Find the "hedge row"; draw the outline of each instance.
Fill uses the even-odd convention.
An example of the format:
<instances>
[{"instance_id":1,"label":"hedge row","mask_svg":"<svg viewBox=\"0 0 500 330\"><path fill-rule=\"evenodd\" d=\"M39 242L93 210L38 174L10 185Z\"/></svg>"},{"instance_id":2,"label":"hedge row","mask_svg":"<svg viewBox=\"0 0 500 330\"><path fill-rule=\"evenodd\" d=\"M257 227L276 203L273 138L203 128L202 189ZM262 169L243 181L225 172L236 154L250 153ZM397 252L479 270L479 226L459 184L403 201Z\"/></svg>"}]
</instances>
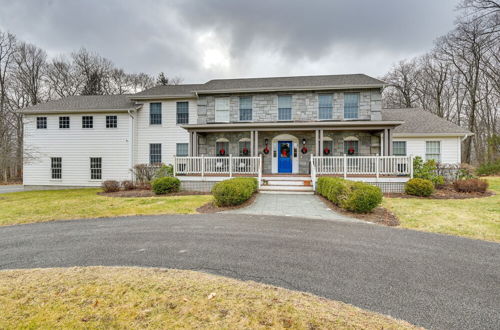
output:
<instances>
[{"instance_id":1,"label":"hedge row","mask_svg":"<svg viewBox=\"0 0 500 330\"><path fill-rule=\"evenodd\" d=\"M258 187L258 183L256 178L235 178L227 180L219 182L213 186L212 191L214 201L217 206L232 206L241 204L247 200L257 191Z\"/></svg>"},{"instance_id":2,"label":"hedge row","mask_svg":"<svg viewBox=\"0 0 500 330\"><path fill-rule=\"evenodd\" d=\"M151 182L151 187L154 193L158 195L160 195L170 193L178 192L180 188L180 181L178 178L174 177L170 177L166 176L168 177L163 177L156 179Z\"/></svg>"},{"instance_id":3,"label":"hedge row","mask_svg":"<svg viewBox=\"0 0 500 330\"><path fill-rule=\"evenodd\" d=\"M371 211L381 203L383 195L380 188L365 183L349 181L340 178L326 177L319 177L317 183L316 192L329 200L341 208L354 212L361 213L367 213Z\"/></svg>"}]
</instances>

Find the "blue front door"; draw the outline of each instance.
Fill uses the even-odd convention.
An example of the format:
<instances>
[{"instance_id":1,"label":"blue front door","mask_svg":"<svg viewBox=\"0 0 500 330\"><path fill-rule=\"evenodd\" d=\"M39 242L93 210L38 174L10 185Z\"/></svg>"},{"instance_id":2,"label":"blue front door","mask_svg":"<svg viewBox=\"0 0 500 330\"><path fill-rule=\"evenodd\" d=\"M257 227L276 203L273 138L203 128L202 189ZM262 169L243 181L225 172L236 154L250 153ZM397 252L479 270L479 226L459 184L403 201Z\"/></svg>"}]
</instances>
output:
<instances>
[{"instance_id":1,"label":"blue front door","mask_svg":"<svg viewBox=\"0 0 500 330\"><path fill-rule=\"evenodd\" d=\"M278 173L292 173L292 142L290 141L279 141L278 144Z\"/></svg>"}]
</instances>

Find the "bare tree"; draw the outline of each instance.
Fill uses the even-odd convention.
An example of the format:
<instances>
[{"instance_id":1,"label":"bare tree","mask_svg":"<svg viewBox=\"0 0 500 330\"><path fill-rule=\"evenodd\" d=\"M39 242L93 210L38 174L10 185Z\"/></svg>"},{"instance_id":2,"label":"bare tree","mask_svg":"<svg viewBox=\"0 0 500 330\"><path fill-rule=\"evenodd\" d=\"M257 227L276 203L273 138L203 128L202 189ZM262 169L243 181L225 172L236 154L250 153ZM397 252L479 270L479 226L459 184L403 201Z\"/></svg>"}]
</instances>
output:
<instances>
[{"instance_id":1,"label":"bare tree","mask_svg":"<svg viewBox=\"0 0 500 330\"><path fill-rule=\"evenodd\" d=\"M415 60L406 61L404 60L396 64L382 79L390 85L397 93L390 93L391 89L389 89L385 96L386 105L390 107L395 106L414 107L418 98L416 86L418 79L417 64Z\"/></svg>"}]
</instances>

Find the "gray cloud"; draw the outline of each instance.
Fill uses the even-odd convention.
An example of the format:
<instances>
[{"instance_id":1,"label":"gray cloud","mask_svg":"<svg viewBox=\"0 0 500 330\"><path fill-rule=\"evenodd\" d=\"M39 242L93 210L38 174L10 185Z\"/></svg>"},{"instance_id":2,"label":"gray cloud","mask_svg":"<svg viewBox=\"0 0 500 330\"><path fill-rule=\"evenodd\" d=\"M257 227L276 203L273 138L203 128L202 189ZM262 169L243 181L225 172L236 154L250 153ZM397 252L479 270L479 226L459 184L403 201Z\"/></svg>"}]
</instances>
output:
<instances>
[{"instance_id":1,"label":"gray cloud","mask_svg":"<svg viewBox=\"0 0 500 330\"><path fill-rule=\"evenodd\" d=\"M242 0L183 0L163 2L148 0L141 1L111 0L64 1L60 0L8 1L0 0L0 28L15 33L19 38L33 43L45 49L52 55L75 50L83 46L113 60L117 65L131 72L143 71L154 74L160 71L184 77L186 82L197 82L216 77L274 75L348 73L363 72L374 75L383 74L393 62L405 57L426 52L432 47L433 40L451 29L455 14L456 1L448 0L386 0L382 1L364 0L321 1L269 0L258 1Z\"/></svg>"}]
</instances>

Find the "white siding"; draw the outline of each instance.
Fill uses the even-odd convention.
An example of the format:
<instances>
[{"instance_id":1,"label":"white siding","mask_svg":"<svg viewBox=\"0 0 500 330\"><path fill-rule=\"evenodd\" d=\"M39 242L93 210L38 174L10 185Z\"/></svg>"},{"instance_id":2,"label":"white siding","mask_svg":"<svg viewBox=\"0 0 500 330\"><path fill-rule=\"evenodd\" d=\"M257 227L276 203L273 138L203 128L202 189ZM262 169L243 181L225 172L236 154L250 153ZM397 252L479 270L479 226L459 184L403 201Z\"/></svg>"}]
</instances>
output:
<instances>
[{"instance_id":1,"label":"white siding","mask_svg":"<svg viewBox=\"0 0 500 330\"><path fill-rule=\"evenodd\" d=\"M460 137L394 137L392 141L406 141L407 149L407 155L420 156L425 160L426 152L426 141L440 141L441 149L441 163L452 164L460 163L461 161L460 149L461 139Z\"/></svg>"},{"instance_id":2,"label":"white siding","mask_svg":"<svg viewBox=\"0 0 500 330\"><path fill-rule=\"evenodd\" d=\"M176 143L189 143L189 133L178 125L176 123L176 102L189 101L189 124L196 124L197 120L197 105L196 100L171 100L166 101L162 101L162 125L150 125L149 120L149 102L145 102L141 109L137 114L137 133L135 159L135 164L144 163L149 163L149 144L154 143L162 143L162 162L166 164L172 164L176 151Z\"/></svg>"},{"instance_id":3,"label":"white siding","mask_svg":"<svg viewBox=\"0 0 500 330\"><path fill-rule=\"evenodd\" d=\"M90 180L90 157L102 157L102 179L126 180L130 178L128 133L129 129L129 116L125 113L107 114L118 116L118 128L106 128L106 114L93 114L66 114L38 115L47 117L47 129L36 129L36 115L26 115L24 120L25 124L25 151L32 157L26 157L24 165L24 185L31 185L91 186L99 186L102 182ZM51 180L51 157L62 157L62 180ZM82 117L85 115L93 116L93 129L82 129ZM70 129L59 129L59 116L70 116Z\"/></svg>"}]
</instances>

